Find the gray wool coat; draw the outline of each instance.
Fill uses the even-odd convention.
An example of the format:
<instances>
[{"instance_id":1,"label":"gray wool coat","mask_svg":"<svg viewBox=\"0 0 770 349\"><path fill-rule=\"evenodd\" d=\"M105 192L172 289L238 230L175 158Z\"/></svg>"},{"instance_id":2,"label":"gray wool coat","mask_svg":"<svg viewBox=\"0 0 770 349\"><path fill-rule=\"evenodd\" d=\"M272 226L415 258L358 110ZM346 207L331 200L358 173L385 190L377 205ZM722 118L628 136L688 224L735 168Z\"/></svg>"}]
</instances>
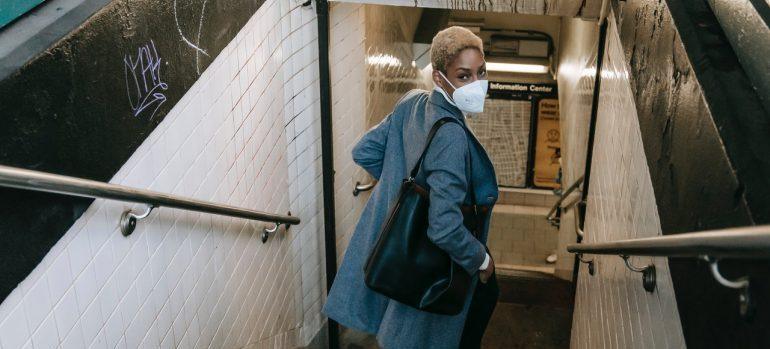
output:
<instances>
[{"instance_id":1,"label":"gray wool coat","mask_svg":"<svg viewBox=\"0 0 770 349\"><path fill-rule=\"evenodd\" d=\"M435 348L457 348L473 292L467 295L464 309L460 314L452 316L424 312L390 299L367 288L364 282L364 264L375 243L391 204L395 202L402 180L417 161L431 127L440 118L448 116L457 118L463 126L453 123L444 124L436 134L416 179L420 184L427 184L430 191L429 223L428 234L430 239L449 254L451 258L473 275L471 291L478 281L478 270L485 257L491 209L498 197L498 188L492 163L476 137L466 133L464 116L460 110L451 104L437 91L411 90L398 101L393 112L364 134L352 151L353 159L378 181L359 219L323 309L323 313L344 326L376 335L379 345L386 349ZM470 198L466 198L468 177L474 187L476 204L490 206L479 239L474 238L462 223L461 202L470 203Z\"/></svg>"}]
</instances>

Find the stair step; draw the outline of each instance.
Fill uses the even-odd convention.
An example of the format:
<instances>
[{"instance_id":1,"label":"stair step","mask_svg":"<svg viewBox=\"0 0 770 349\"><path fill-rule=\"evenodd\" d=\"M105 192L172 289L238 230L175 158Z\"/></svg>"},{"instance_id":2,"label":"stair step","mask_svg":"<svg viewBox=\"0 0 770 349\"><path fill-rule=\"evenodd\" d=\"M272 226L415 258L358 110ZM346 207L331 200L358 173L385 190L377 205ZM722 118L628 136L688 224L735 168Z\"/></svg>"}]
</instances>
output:
<instances>
[{"instance_id":1,"label":"stair step","mask_svg":"<svg viewBox=\"0 0 770 349\"><path fill-rule=\"evenodd\" d=\"M500 292L499 302L527 305L539 305L552 307L569 309L573 304L573 300L571 296L571 282L547 274L530 272L532 273L517 275L518 276L497 275Z\"/></svg>"},{"instance_id":2,"label":"stair step","mask_svg":"<svg viewBox=\"0 0 770 349\"><path fill-rule=\"evenodd\" d=\"M493 208L493 214L513 215L532 216L541 217L545 218L549 211L551 207L532 206L520 205L500 204L496 204Z\"/></svg>"}]
</instances>

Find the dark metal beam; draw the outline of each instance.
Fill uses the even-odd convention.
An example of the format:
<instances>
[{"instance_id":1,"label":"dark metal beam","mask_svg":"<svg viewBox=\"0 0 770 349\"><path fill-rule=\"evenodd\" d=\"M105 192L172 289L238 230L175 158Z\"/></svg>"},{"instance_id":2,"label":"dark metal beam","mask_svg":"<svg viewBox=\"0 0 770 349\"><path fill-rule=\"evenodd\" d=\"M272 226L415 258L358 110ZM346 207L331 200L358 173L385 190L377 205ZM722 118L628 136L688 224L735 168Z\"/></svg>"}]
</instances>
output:
<instances>
[{"instance_id":1,"label":"dark metal beam","mask_svg":"<svg viewBox=\"0 0 770 349\"><path fill-rule=\"evenodd\" d=\"M324 218L325 263L327 291L331 289L337 270L336 245L335 205L334 196L334 172L331 95L331 88L329 54L329 9L327 0L315 0L316 8L318 29L319 63L320 104L321 116L321 144L322 150ZM339 331L338 324L331 319L327 320L328 331L329 349L339 349Z\"/></svg>"}]
</instances>

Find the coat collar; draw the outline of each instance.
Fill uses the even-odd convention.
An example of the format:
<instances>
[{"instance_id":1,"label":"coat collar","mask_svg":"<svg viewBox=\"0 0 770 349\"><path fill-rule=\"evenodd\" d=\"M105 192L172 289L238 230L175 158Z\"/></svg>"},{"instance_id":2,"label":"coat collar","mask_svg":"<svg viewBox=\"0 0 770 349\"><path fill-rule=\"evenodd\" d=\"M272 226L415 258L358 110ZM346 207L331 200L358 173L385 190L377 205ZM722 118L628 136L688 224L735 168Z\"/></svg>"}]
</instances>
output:
<instances>
[{"instance_id":1,"label":"coat collar","mask_svg":"<svg viewBox=\"0 0 770 349\"><path fill-rule=\"evenodd\" d=\"M443 95L439 91L432 89L429 94L428 101L439 109L441 109L447 112L452 116L461 121L462 124L465 125L465 118L461 110L455 106L449 103ZM432 124L440 118L446 116L445 113L430 113L430 116L434 119L429 123Z\"/></svg>"}]
</instances>

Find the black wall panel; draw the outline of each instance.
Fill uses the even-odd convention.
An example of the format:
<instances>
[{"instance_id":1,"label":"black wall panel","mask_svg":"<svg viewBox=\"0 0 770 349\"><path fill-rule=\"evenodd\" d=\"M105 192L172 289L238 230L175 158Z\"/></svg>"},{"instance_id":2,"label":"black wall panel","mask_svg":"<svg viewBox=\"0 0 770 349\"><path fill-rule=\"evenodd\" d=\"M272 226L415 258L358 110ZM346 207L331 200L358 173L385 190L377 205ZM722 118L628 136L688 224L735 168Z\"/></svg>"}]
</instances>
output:
<instances>
[{"instance_id":1,"label":"black wall panel","mask_svg":"<svg viewBox=\"0 0 770 349\"><path fill-rule=\"evenodd\" d=\"M262 4L264 0L115 0L87 20L82 26L22 67L19 71L0 82L0 164L102 181L108 181L185 93ZM0 189L0 300L4 299L28 274L90 204L92 200L10 189Z\"/></svg>"}]
</instances>

